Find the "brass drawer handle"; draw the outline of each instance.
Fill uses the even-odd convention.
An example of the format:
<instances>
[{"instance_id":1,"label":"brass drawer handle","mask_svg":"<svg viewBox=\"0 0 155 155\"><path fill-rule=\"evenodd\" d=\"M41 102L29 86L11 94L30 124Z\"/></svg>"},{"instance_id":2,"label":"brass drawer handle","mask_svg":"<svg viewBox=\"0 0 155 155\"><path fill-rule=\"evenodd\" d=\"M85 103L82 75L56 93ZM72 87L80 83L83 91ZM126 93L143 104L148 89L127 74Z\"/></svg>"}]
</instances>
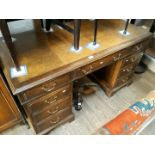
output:
<instances>
[{"instance_id":1,"label":"brass drawer handle","mask_svg":"<svg viewBox=\"0 0 155 155\"><path fill-rule=\"evenodd\" d=\"M137 45L134 47L134 50L138 51L142 49L143 47L143 45L141 44Z\"/></svg>"},{"instance_id":2,"label":"brass drawer handle","mask_svg":"<svg viewBox=\"0 0 155 155\"><path fill-rule=\"evenodd\" d=\"M131 62L135 62L136 60L136 58L131 58Z\"/></svg>"},{"instance_id":3,"label":"brass drawer handle","mask_svg":"<svg viewBox=\"0 0 155 155\"><path fill-rule=\"evenodd\" d=\"M52 104L57 101L57 97L56 95L53 99L55 100L49 101L50 100L45 100L45 103Z\"/></svg>"},{"instance_id":4,"label":"brass drawer handle","mask_svg":"<svg viewBox=\"0 0 155 155\"><path fill-rule=\"evenodd\" d=\"M127 68L126 71L129 72L133 69L132 68L128 69L130 68Z\"/></svg>"},{"instance_id":5,"label":"brass drawer handle","mask_svg":"<svg viewBox=\"0 0 155 155\"><path fill-rule=\"evenodd\" d=\"M87 71L83 69L82 70L83 73L85 74L89 74L91 71L92 73L93 67L91 64L89 67L89 70Z\"/></svg>"},{"instance_id":6,"label":"brass drawer handle","mask_svg":"<svg viewBox=\"0 0 155 155\"><path fill-rule=\"evenodd\" d=\"M115 61L119 60L119 58L114 56L113 57L114 62Z\"/></svg>"},{"instance_id":7,"label":"brass drawer handle","mask_svg":"<svg viewBox=\"0 0 155 155\"><path fill-rule=\"evenodd\" d=\"M83 69L81 71L85 74L87 74L87 71Z\"/></svg>"},{"instance_id":8,"label":"brass drawer handle","mask_svg":"<svg viewBox=\"0 0 155 155\"><path fill-rule=\"evenodd\" d=\"M54 111L48 110L47 112L50 114L54 114L58 112L59 111L59 107L57 106Z\"/></svg>"},{"instance_id":9,"label":"brass drawer handle","mask_svg":"<svg viewBox=\"0 0 155 155\"><path fill-rule=\"evenodd\" d=\"M91 64L89 68L91 69L89 70L93 70L93 68L94 68Z\"/></svg>"},{"instance_id":10,"label":"brass drawer handle","mask_svg":"<svg viewBox=\"0 0 155 155\"><path fill-rule=\"evenodd\" d=\"M122 80L123 83L127 81L129 79L127 78L123 79Z\"/></svg>"},{"instance_id":11,"label":"brass drawer handle","mask_svg":"<svg viewBox=\"0 0 155 155\"><path fill-rule=\"evenodd\" d=\"M58 118L55 120L51 120L50 123L55 124L59 122L60 121L60 117L56 117Z\"/></svg>"},{"instance_id":12,"label":"brass drawer handle","mask_svg":"<svg viewBox=\"0 0 155 155\"><path fill-rule=\"evenodd\" d=\"M123 72L128 72L129 73L132 69L132 67L130 68L123 69Z\"/></svg>"},{"instance_id":13,"label":"brass drawer handle","mask_svg":"<svg viewBox=\"0 0 155 155\"><path fill-rule=\"evenodd\" d=\"M113 56L113 60L115 61L119 61L117 60L121 59L122 54L120 53L119 52L118 56Z\"/></svg>"},{"instance_id":14,"label":"brass drawer handle","mask_svg":"<svg viewBox=\"0 0 155 155\"><path fill-rule=\"evenodd\" d=\"M123 83L126 82L126 79L123 79L122 81Z\"/></svg>"},{"instance_id":15,"label":"brass drawer handle","mask_svg":"<svg viewBox=\"0 0 155 155\"><path fill-rule=\"evenodd\" d=\"M120 57L123 55L120 53L117 55Z\"/></svg>"},{"instance_id":16,"label":"brass drawer handle","mask_svg":"<svg viewBox=\"0 0 155 155\"><path fill-rule=\"evenodd\" d=\"M54 88L55 90L56 83L56 81L51 88L48 88L44 86L43 85L42 90L44 90L45 92L49 92L53 90Z\"/></svg>"}]
</instances>

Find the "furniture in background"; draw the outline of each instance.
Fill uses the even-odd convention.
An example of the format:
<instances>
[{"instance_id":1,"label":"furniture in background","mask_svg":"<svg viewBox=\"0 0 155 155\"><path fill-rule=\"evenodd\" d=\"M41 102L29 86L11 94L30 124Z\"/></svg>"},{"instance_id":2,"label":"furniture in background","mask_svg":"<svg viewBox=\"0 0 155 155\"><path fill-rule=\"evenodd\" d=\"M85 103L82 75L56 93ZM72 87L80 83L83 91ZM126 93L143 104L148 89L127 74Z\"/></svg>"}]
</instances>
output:
<instances>
[{"instance_id":1,"label":"furniture in background","mask_svg":"<svg viewBox=\"0 0 155 155\"><path fill-rule=\"evenodd\" d=\"M145 57L143 59L143 63L147 65L148 69L155 73L155 37L153 37L149 45L149 47L146 51L145 53Z\"/></svg>"},{"instance_id":2,"label":"furniture in background","mask_svg":"<svg viewBox=\"0 0 155 155\"><path fill-rule=\"evenodd\" d=\"M145 53L139 64L137 66L135 70L135 74L136 73L140 74L145 72L145 71L149 64L149 69L150 67L150 63L151 65L151 71L152 69L152 68L154 61L155 52L152 52L152 51L155 51L153 50L148 50L146 54L146 51ZM152 20L151 25L149 22L149 25L144 22L149 21L145 19L143 22L143 20L139 20L138 24L137 22L136 24L137 20L136 19L132 19L131 22L131 24L134 24L138 26L147 24L146 25L148 26L146 27L150 27L148 31L152 33L153 35L155 31L155 20ZM152 58L152 54L154 55ZM151 44L150 46L152 46ZM150 51L151 51L150 53L149 51Z\"/></svg>"},{"instance_id":3,"label":"furniture in background","mask_svg":"<svg viewBox=\"0 0 155 155\"><path fill-rule=\"evenodd\" d=\"M0 22L0 28L2 33L7 46L9 50L8 50L6 54L7 54L7 57L6 57L11 66L16 68L19 69L19 65L16 59L16 55L14 54L16 54L16 50L12 41L11 35L8 27L7 22L5 19L1 19Z\"/></svg>"},{"instance_id":4,"label":"furniture in background","mask_svg":"<svg viewBox=\"0 0 155 155\"><path fill-rule=\"evenodd\" d=\"M95 134L106 135L127 135L138 134L149 124L154 120L155 116L155 91L151 91L146 97L137 101L127 109L121 113L109 122L102 126Z\"/></svg>"},{"instance_id":5,"label":"furniture in background","mask_svg":"<svg viewBox=\"0 0 155 155\"><path fill-rule=\"evenodd\" d=\"M79 52L83 49L79 49L81 48L79 44L80 42L80 33L81 25L81 21L80 19L68 20L63 19L65 20L51 19L46 19L46 21L43 27L46 27L44 28L48 31L50 31L51 25L55 25L59 26L73 35L74 39L73 43L73 47L70 49L74 52L79 51ZM96 19L93 20L94 25L93 29L94 29L93 37L93 41L92 41L94 46L96 45L97 41L97 36L98 20ZM68 25L67 23L71 23L69 22L74 22L74 26L73 28Z\"/></svg>"},{"instance_id":6,"label":"furniture in background","mask_svg":"<svg viewBox=\"0 0 155 155\"><path fill-rule=\"evenodd\" d=\"M72 36L61 29L57 29L51 33L44 33L39 25L36 30L12 35L17 40L13 43L16 50L17 60L19 64L24 64L28 66L28 75L20 77L11 78L10 73L10 64L5 61L6 54L8 50L4 42L0 42L1 59L3 66L3 71L13 94L17 96L27 115L27 119L29 123L33 128L37 134L46 134L56 127L63 123L73 120L74 116L72 110L73 82L83 77L95 73L92 75L105 91L108 96L110 96L119 89L131 83L132 81L134 70L137 64L140 60L152 36L153 35L144 29L129 24L128 29L131 35L123 36L118 32L124 28L124 21L118 20L99 20L98 27L98 42L101 46L94 50L88 49L86 45L92 40L92 23L85 19L81 25L81 34L80 45L83 46L83 50L78 54L70 52L70 47L72 40ZM36 19L35 24L39 23Z\"/></svg>"},{"instance_id":7,"label":"furniture in background","mask_svg":"<svg viewBox=\"0 0 155 155\"><path fill-rule=\"evenodd\" d=\"M2 76L0 74L0 132L1 132L17 124L22 122L23 120L22 116L12 96L4 81Z\"/></svg>"}]
</instances>

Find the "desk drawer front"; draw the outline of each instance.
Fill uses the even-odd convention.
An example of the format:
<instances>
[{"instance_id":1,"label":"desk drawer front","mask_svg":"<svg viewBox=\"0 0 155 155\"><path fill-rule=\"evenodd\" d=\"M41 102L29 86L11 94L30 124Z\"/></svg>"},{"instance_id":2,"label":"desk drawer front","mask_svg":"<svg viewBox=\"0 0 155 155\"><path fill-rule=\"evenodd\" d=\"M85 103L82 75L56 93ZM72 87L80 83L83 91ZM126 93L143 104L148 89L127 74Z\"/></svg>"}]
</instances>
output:
<instances>
[{"instance_id":1,"label":"desk drawer front","mask_svg":"<svg viewBox=\"0 0 155 155\"><path fill-rule=\"evenodd\" d=\"M133 73L135 67L132 63L131 65L129 65L125 67L124 67L120 70L119 77L120 77Z\"/></svg>"},{"instance_id":2,"label":"desk drawer front","mask_svg":"<svg viewBox=\"0 0 155 155\"><path fill-rule=\"evenodd\" d=\"M111 56L109 57L103 58L94 62L93 62L90 64L83 67L82 67L75 72L77 72L76 75L77 77L81 77L89 74L105 66L109 64L110 64L113 60Z\"/></svg>"},{"instance_id":3,"label":"desk drawer front","mask_svg":"<svg viewBox=\"0 0 155 155\"><path fill-rule=\"evenodd\" d=\"M86 75L93 72L93 71L97 71L96 70L101 68L107 64L108 63L108 59L101 59L99 60L98 60L92 63L81 68L82 73L85 75Z\"/></svg>"},{"instance_id":4,"label":"desk drawer front","mask_svg":"<svg viewBox=\"0 0 155 155\"><path fill-rule=\"evenodd\" d=\"M36 125L36 129L37 133L41 132L50 128L51 129L55 127L63 121L63 120L72 115L72 109L70 108L68 109L63 110L65 111L60 112L53 116L52 116L44 121L44 122L39 123Z\"/></svg>"},{"instance_id":5,"label":"desk drawer front","mask_svg":"<svg viewBox=\"0 0 155 155\"><path fill-rule=\"evenodd\" d=\"M117 87L119 87L127 83L131 80L132 76L132 74L129 74L125 76L118 79L115 85L115 89Z\"/></svg>"},{"instance_id":6,"label":"desk drawer front","mask_svg":"<svg viewBox=\"0 0 155 155\"><path fill-rule=\"evenodd\" d=\"M119 51L112 55L112 58L114 62L122 59L132 54L133 52L131 47L124 49L120 51Z\"/></svg>"},{"instance_id":7,"label":"desk drawer front","mask_svg":"<svg viewBox=\"0 0 155 155\"><path fill-rule=\"evenodd\" d=\"M71 108L72 106L72 97L70 96L67 98L59 101L56 105L52 106L38 114L32 116L33 121L37 123L43 120L48 117L53 116L67 108Z\"/></svg>"},{"instance_id":8,"label":"desk drawer front","mask_svg":"<svg viewBox=\"0 0 155 155\"><path fill-rule=\"evenodd\" d=\"M137 64L140 60L142 58L143 54L142 52L139 52L135 54L128 57L123 60L123 66L126 66L132 64Z\"/></svg>"},{"instance_id":9,"label":"desk drawer front","mask_svg":"<svg viewBox=\"0 0 155 155\"><path fill-rule=\"evenodd\" d=\"M70 85L72 84L68 85L58 90L47 95L42 97L37 100L36 100L33 102L26 104L25 107L29 112L30 113L34 114L37 113L41 112L43 110L48 107L53 105L53 106L57 104L57 103L61 98L65 98L65 97L70 95L72 92L71 93L72 89L72 85Z\"/></svg>"},{"instance_id":10,"label":"desk drawer front","mask_svg":"<svg viewBox=\"0 0 155 155\"><path fill-rule=\"evenodd\" d=\"M66 75L59 77L54 80L49 81L43 84L33 88L24 92L19 95L19 98L21 102L23 102L31 100L46 94L51 92L55 90L63 85L64 85L70 81L71 80L69 74L66 74Z\"/></svg>"},{"instance_id":11,"label":"desk drawer front","mask_svg":"<svg viewBox=\"0 0 155 155\"><path fill-rule=\"evenodd\" d=\"M142 41L144 42L141 42L135 45L122 50L112 55L113 59L113 61L117 61L132 54L135 54L135 52L138 53L136 52L140 53L141 51L141 55L142 54L146 46L147 43L148 45L148 42L146 41ZM131 62L135 60L134 59L132 60L131 61Z\"/></svg>"}]
</instances>

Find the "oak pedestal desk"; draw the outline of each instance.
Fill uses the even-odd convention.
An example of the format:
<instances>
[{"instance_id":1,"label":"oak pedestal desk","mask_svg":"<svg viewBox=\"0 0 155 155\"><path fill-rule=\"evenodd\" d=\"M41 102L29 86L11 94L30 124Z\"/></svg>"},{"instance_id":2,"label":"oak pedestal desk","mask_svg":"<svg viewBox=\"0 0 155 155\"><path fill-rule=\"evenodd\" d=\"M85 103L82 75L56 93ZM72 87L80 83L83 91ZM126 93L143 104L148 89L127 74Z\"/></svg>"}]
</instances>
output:
<instances>
[{"instance_id":1,"label":"oak pedestal desk","mask_svg":"<svg viewBox=\"0 0 155 155\"><path fill-rule=\"evenodd\" d=\"M94 73L92 75L101 86L107 95L110 96L116 91L122 87L131 83L134 71L134 69L140 60L152 36L148 31L140 27L137 27L133 25L129 25L128 31L131 33L127 36L123 36L118 32L124 28L124 22L120 20L99 20L98 29L97 41L100 45L100 47L93 51L87 48L86 45L93 39L92 29L92 25L90 21L84 20L81 24L81 33L80 44L83 48L81 52L77 53L72 53L70 49L72 41L72 36L67 32L56 27L53 33L44 33L39 26L35 26L34 30L29 31L17 34L12 34L16 40L14 43L17 53L16 52L18 63L21 65L26 65L28 70L28 75L16 78L11 78L9 71L10 65L5 61L5 55L2 54L3 70L13 94L18 96L20 103L24 108L27 115L28 122L33 128L37 134L43 134L47 133L62 123L73 120L74 116L72 112L72 82L91 73ZM2 53L5 53L7 49L5 44L2 41L0 44ZM37 20L34 20L34 25L37 25Z\"/></svg>"}]
</instances>

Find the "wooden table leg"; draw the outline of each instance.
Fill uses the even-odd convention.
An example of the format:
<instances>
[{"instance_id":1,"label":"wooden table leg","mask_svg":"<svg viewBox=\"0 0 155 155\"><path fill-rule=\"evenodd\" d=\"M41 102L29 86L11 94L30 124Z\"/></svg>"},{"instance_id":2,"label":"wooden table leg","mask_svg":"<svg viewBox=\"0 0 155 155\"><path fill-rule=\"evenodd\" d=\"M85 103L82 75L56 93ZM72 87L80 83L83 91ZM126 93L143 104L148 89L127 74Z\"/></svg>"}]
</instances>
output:
<instances>
[{"instance_id":1,"label":"wooden table leg","mask_svg":"<svg viewBox=\"0 0 155 155\"><path fill-rule=\"evenodd\" d=\"M98 22L97 18L94 22L94 36L93 45L96 45L97 35Z\"/></svg>"},{"instance_id":2,"label":"wooden table leg","mask_svg":"<svg viewBox=\"0 0 155 155\"><path fill-rule=\"evenodd\" d=\"M136 20L137 19L131 19L131 23L130 21L131 24L135 24Z\"/></svg>"},{"instance_id":3,"label":"wooden table leg","mask_svg":"<svg viewBox=\"0 0 155 155\"><path fill-rule=\"evenodd\" d=\"M17 61L16 58L15 53L16 55L16 51L13 43L12 40L8 26L5 20L3 19L1 19L0 22L0 28L3 35L5 41L8 48L9 49L7 55L8 53L9 58L7 59L10 59L13 66L11 67L16 67L14 68L19 69L19 66Z\"/></svg>"},{"instance_id":4,"label":"wooden table leg","mask_svg":"<svg viewBox=\"0 0 155 155\"><path fill-rule=\"evenodd\" d=\"M155 18L150 29L150 32L154 33L155 31Z\"/></svg>"},{"instance_id":5,"label":"wooden table leg","mask_svg":"<svg viewBox=\"0 0 155 155\"><path fill-rule=\"evenodd\" d=\"M51 20L50 19L46 19L46 25L45 23L46 26L45 27L47 31L49 31L51 26Z\"/></svg>"},{"instance_id":6,"label":"wooden table leg","mask_svg":"<svg viewBox=\"0 0 155 155\"><path fill-rule=\"evenodd\" d=\"M129 24L129 19L127 19L125 26L124 32L122 33L126 34L127 33L127 29Z\"/></svg>"},{"instance_id":7,"label":"wooden table leg","mask_svg":"<svg viewBox=\"0 0 155 155\"><path fill-rule=\"evenodd\" d=\"M80 32L81 20L79 19L75 19L74 22L74 46L75 50L78 50L79 48L80 36Z\"/></svg>"}]
</instances>

